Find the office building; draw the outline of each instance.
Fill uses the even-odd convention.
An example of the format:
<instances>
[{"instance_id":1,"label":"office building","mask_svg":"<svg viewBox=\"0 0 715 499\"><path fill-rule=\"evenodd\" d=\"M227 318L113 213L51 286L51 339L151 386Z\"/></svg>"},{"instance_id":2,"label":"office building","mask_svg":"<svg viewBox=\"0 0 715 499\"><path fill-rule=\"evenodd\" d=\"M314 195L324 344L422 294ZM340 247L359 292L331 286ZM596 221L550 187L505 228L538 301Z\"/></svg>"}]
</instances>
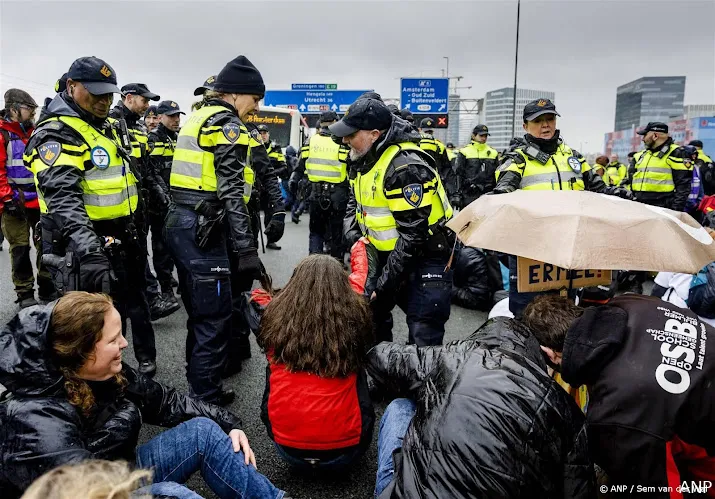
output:
<instances>
[{"instance_id":1,"label":"office building","mask_svg":"<svg viewBox=\"0 0 715 499\"><path fill-rule=\"evenodd\" d=\"M641 127L652 121L668 122L683 116L683 108L686 76L667 76L665 77L644 77L621 86L617 88L615 123L614 130L618 131Z\"/></svg>"},{"instance_id":2,"label":"office building","mask_svg":"<svg viewBox=\"0 0 715 499\"><path fill-rule=\"evenodd\" d=\"M715 104L707 104L705 105L699 104L695 105L685 105L683 109L683 118L687 120L698 117L715 117Z\"/></svg>"},{"instance_id":3,"label":"office building","mask_svg":"<svg viewBox=\"0 0 715 499\"><path fill-rule=\"evenodd\" d=\"M523 109L527 103L537 99L547 98L555 102L555 92L517 88L516 101L516 117L513 112L514 98L513 86L487 92L484 101L484 117L483 122L488 126L490 134L489 144L499 151L506 149L512 137L512 127L515 126L515 136L523 136Z\"/></svg>"}]
</instances>

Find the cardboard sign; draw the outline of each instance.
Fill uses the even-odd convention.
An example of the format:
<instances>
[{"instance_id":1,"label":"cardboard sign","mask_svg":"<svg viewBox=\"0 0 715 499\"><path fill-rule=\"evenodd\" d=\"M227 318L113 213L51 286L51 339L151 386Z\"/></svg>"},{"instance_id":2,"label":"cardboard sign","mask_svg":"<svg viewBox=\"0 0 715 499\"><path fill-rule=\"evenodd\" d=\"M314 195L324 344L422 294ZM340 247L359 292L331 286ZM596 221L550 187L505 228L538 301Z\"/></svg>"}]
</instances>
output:
<instances>
[{"instance_id":1,"label":"cardboard sign","mask_svg":"<svg viewBox=\"0 0 715 499\"><path fill-rule=\"evenodd\" d=\"M566 288L570 286L575 289L600 285L611 285L612 272L608 270L569 270L550 264L517 256L517 291L522 292L535 292Z\"/></svg>"}]
</instances>

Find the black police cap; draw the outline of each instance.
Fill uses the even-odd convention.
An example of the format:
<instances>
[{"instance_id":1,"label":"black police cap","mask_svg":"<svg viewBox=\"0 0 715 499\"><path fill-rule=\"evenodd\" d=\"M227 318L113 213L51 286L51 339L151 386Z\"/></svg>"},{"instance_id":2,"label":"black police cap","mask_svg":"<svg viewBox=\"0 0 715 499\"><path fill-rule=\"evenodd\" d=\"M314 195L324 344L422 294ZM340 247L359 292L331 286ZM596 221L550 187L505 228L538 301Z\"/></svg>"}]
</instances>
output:
<instances>
[{"instance_id":1,"label":"black police cap","mask_svg":"<svg viewBox=\"0 0 715 499\"><path fill-rule=\"evenodd\" d=\"M154 116L158 116L157 107L158 106L152 105L147 108L147 109L144 115L145 120L147 117Z\"/></svg>"},{"instance_id":2,"label":"black police cap","mask_svg":"<svg viewBox=\"0 0 715 499\"><path fill-rule=\"evenodd\" d=\"M376 92L372 91L368 91L361 94L358 98L358 100L363 99L374 99L382 102L382 98L380 94Z\"/></svg>"},{"instance_id":3,"label":"black police cap","mask_svg":"<svg viewBox=\"0 0 715 499\"><path fill-rule=\"evenodd\" d=\"M263 124L259 124L256 129L260 132L269 132L267 125Z\"/></svg>"},{"instance_id":4,"label":"black police cap","mask_svg":"<svg viewBox=\"0 0 715 499\"><path fill-rule=\"evenodd\" d=\"M430 118L425 118L421 120L420 124L420 128L423 129L430 129L434 127L434 121Z\"/></svg>"},{"instance_id":5,"label":"black police cap","mask_svg":"<svg viewBox=\"0 0 715 499\"><path fill-rule=\"evenodd\" d=\"M336 121L339 119L337 113L333 111L325 111L320 114L319 121L321 123L331 122Z\"/></svg>"},{"instance_id":6,"label":"black police cap","mask_svg":"<svg viewBox=\"0 0 715 499\"><path fill-rule=\"evenodd\" d=\"M166 100L159 103L157 107L157 115L167 115L169 116L177 114L186 114L181 111L178 104L174 101Z\"/></svg>"},{"instance_id":7,"label":"black police cap","mask_svg":"<svg viewBox=\"0 0 715 499\"><path fill-rule=\"evenodd\" d=\"M538 99L528 103L524 108L523 113L523 118L524 122L532 121L538 117L547 114L553 114L557 116L561 116L556 110L554 103L549 99Z\"/></svg>"},{"instance_id":8,"label":"black police cap","mask_svg":"<svg viewBox=\"0 0 715 499\"><path fill-rule=\"evenodd\" d=\"M476 126L475 126L472 132L473 135L490 135L488 128L486 125L478 125Z\"/></svg>"},{"instance_id":9,"label":"black police cap","mask_svg":"<svg viewBox=\"0 0 715 499\"><path fill-rule=\"evenodd\" d=\"M158 101L160 98L160 96L149 91L147 85L142 83L130 83L125 85L121 88L121 92L124 96L132 94L141 96L146 98L152 101Z\"/></svg>"},{"instance_id":10,"label":"black police cap","mask_svg":"<svg viewBox=\"0 0 715 499\"><path fill-rule=\"evenodd\" d=\"M341 120L333 124L328 127L329 131L334 135L338 137L346 137L360 130L387 130L392 124L393 115L381 100L366 98L358 100L351 105Z\"/></svg>"},{"instance_id":11,"label":"black police cap","mask_svg":"<svg viewBox=\"0 0 715 499\"><path fill-rule=\"evenodd\" d=\"M649 122L644 129L640 130L641 131L635 132L639 135L645 135L649 132L668 133L669 130L668 125L662 122Z\"/></svg>"},{"instance_id":12,"label":"black police cap","mask_svg":"<svg viewBox=\"0 0 715 499\"><path fill-rule=\"evenodd\" d=\"M702 149L703 147L703 142L700 140L691 140L688 145L694 146Z\"/></svg>"},{"instance_id":13,"label":"black police cap","mask_svg":"<svg viewBox=\"0 0 715 499\"><path fill-rule=\"evenodd\" d=\"M116 74L112 67L104 61L94 56L77 58L71 65L67 74L68 79L79 82L93 95L102 95L112 93L120 93L120 89L117 86Z\"/></svg>"},{"instance_id":14,"label":"black police cap","mask_svg":"<svg viewBox=\"0 0 715 499\"><path fill-rule=\"evenodd\" d=\"M400 110L400 115L403 119L408 121L412 123L415 121L413 115L410 110L409 110L405 108Z\"/></svg>"},{"instance_id":15,"label":"black police cap","mask_svg":"<svg viewBox=\"0 0 715 499\"><path fill-rule=\"evenodd\" d=\"M453 149L455 147L454 144L455 143L449 142L446 144L446 148L451 149Z\"/></svg>"},{"instance_id":16,"label":"black police cap","mask_svg":"<svg viewBox=\"0 0 715 499\"><path fill-rule=\"evenodd\" d=\"M194 95L196 96L203 95L204 92L208 90L212 90L213 89L213 85L216 80L216 76L212 75L205 80L202 86L197 87L194 91Z\"/></svg>"}]
</instances>

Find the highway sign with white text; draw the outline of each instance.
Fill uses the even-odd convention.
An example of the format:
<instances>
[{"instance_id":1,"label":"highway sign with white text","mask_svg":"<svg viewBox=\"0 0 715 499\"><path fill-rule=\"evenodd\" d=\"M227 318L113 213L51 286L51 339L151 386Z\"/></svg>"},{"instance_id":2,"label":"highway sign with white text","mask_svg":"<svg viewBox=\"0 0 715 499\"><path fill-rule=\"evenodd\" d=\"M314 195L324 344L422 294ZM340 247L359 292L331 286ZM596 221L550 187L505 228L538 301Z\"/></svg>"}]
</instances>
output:
<instances>
[{"instance_id":1,"label":"highway sign with white text","mask_svg":"<svg viewBox=\"0 0 715 499\"><path fill-rule=\"evenodd\" d=\"M344 113L348 108L357 98L369 90L269 90L265 92L264 105L269 106L289 108L298 110L303 114L319 113L330 110L341 113Z\"/></svg>"},{"instance_id":2,"label":"highway sign with white text","mask_svg":"<svg viewBox=\"0 0 715 499\"><path fill-rule=\"evenodd\" d=\"M401 108L407 108L414 114L440 114L448 112L449 78L401 78Z\"/></svg>"}]
</instances>

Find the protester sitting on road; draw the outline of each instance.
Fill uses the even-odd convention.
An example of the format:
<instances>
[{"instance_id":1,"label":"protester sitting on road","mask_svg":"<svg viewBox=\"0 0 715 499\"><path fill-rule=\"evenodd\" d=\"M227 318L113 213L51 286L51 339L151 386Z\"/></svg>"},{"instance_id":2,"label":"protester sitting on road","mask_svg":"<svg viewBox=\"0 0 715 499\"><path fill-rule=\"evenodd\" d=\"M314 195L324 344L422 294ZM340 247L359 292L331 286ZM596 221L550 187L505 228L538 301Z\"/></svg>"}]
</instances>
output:
<instances>
[{"instance_id":1,"label":"protester sitting on road","mask_svg":"<svg viewBox=\"0 0 715 499\"><path fill-rule=\"evenodd\" d=\"M420 347L384 342L369 351L367 369L378 387L405 397L394 400L387 408L381 420L378 441L378 467L375 496L381 498L578 498L595 497L594 470L589 458L584 417L572 400L547 374L547 365L536 340L524 326L514 320L500 318L488 322L466 340L454 342L442 347Z\"/></svg>"},{"instance_id":2,"label":"protester sitting on road","mask_svg":"<svg viewBox=\"0 0 715 499\"><path fill-rule=\"evenodd\" d=\"M26 490L21 499L152 499L152 494L148 491L138 490L144 483L151 482L152 473L147 470L132 470L126 461L89 460L78 464L64 465L53 469L40 477ZM168 490L164 490L163 496L167 496ZM176 487L183 487L175 483Z\"/></svg>"},{"instance_id":3,"label":"protester sitting on road","mask_svg":"<svg viewBox=\"0 0 715 499\"><path fill-rule=\"evenodd\" d=\"M611 484L623 486L651 487L656 491L648 497L665 498L676 497L665 490L679 485L685 480L715 480L715 433L713 429L715 414L712 402L712 381L715 371L712 352L715 348L715 330L701 321L691 310L670 305L654 297L627 295L614 298L607 305L582 309L563 297L549 295L536 298L524 312L524 322L537 338L550 363L571 386L587 385L590 396L587 414L589 447L593 461L608 474Z\"/></svg>"},{"instance_id":4,"label":"protester sitting on road","mask_svg":"<svg viewBox=\"0 0 715 499\"><path fill-rule=\"evenodd\" d=\"M225 409L193 399L140 374L122 361L122 352L128 343L122 335L120 315L106 295L70 291L57 301L23 310L0 330L0 381L12 395L0 407L0 496L4 499L16 497L38 477L52 468L89 459L127 460L142 468L153 468L155 485L167 481L182 483L200 469L207 484L218 497L237 497L235 490L252 497L279 499L285 495L255 470L255 458L237 417ZM142 422L173 428L137 447Z\"/></svg>"},{"instance_id":5,"label":"protester sitting on road","mask_svg":"<svg viewBox=\"0 0 715 499\"><path fill-rule=\"evenodd\" d=\"M353 463L363 454L371 442L374 423L374 412L368 393L366 377L363 367L365 353L372 343L372 319L367 300L352 289L348 276L339 262L328 255L315 254L303 260L296 268L289 282L266 307L256 341L265 351L269 361L261 417L280 456L294 467L306 469L338 469Z\"/></svg>"}]
</instances>

